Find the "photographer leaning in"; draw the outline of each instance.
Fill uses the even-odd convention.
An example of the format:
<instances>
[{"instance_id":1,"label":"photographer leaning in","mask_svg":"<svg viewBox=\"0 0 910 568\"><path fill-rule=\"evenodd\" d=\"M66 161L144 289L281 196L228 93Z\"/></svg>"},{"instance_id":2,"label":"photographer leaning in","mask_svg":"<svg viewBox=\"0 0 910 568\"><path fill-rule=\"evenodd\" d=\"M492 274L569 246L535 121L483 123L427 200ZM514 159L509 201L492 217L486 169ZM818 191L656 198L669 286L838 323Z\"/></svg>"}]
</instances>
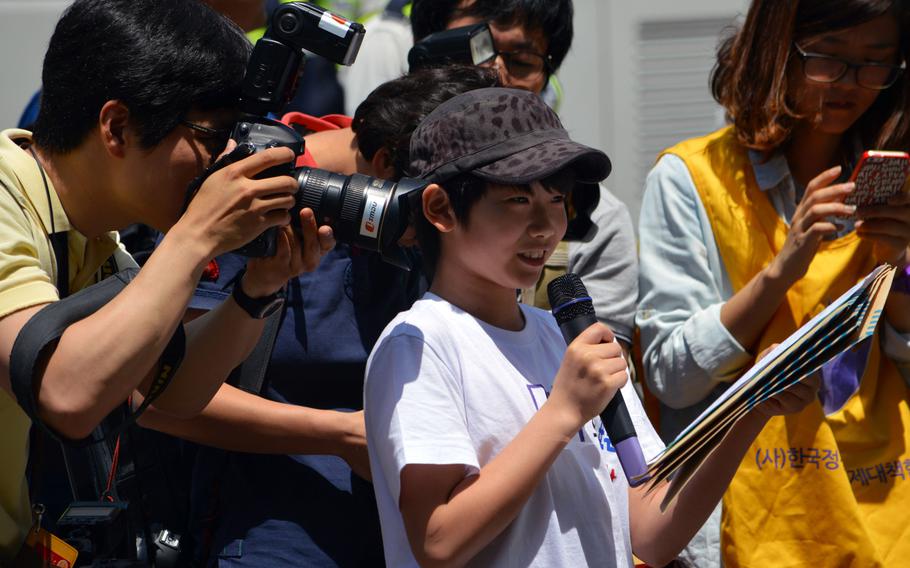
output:
<instances>
[{"instance_id":1,"label":"photographer leaning in","mask_svg":"<svg viewBox=\"0 0 910 568\"><path fill-rule=\"evenodd\" d=\"M57 287L57 267L51 234L65 233L68 277L58 281L72 293L134 263L111 231L137 221L168 233L137 277L112 302L67 329L44 365L35 389L38 418L64 438L85 438L106 415L133 394L147 392L160 355L181 320L202 271L212 257L245 244L268 227L287 225L296 185L290 177L252 180L261 170L293 159L290 149L271 149L238 162L211 176L181 216L187 185L223 150L250 47L238 28L196 0L76 0L62 17L52 37L44 63L42 107L33 133L12 129L0 133L0 362L0 427L3 431L0 476L0 562L5 564L16 555L32 522L25 477L30 421L15 402L9 389L10 352L20 330L41 308L65 295ZM154 405L162 411L187 418L202 409L228 374L254 346L262 330L262 321L252 318L232 300L186 327L186 354L178 373ZM304 246L285 228L277 257L250 263L241 285L247 296L260 297L275 293L294 275L317 264L322 251L334 245L328 228L317 231L311 211L302 212Z\"/></svg>"},{"instance_id":2,"label":"photographer leaning in","mask_svg":"<svg viewBox=\"0 0 910 568\"><path fill-rule=\"evenodd\" d=\"M371 484L362 409L363 379L367 357L382 328L422 292L423 285L418 271L407 272L383 261L379 254L340 243L322 259L316 271L290 280L284 309L259 397L225 383L199 416L179 421L151 409L140 418L141 425L229 452L200 448L194 470L194 521L201 520L193 536L209 534L212 541L196 542L195 561L204 566L382 566L383 558L378 514ZM318 118L290 112L283 120L314 132L306 136L306 153L297 163L301 166L317 167L347 175L356 173L396 180L404 175L411 133L422 118L446 100L461 93L498 84L494 71L476 67L445 67L407 75L378 87L360 106L352 120L338 116ZM202 280L191 303L190 318L216 307L230 297L234 279L243 261L233 253L217 257L218 278Z\"/></svg>"},{"instance_id":3,"label":"photographer leaning in","mask_svg":"<svg viewBox=\"0 0 910 568\"><path fill-rule=\"evenodd\" d=\"M499 71L502 84L540 94L551 107L558 110L561 88L554 76L569 50L573 35L573 0L415 0L409 3L402 0L389 0L386 9L373 20L366 20L365 25L372 31L365 37L360 58L349 68L341 69L339 77L345 90L345 107L350 113L375 88L386 80L392 80L408 69L407 52L413 44L436 32L489 21L496 49L500 52L491 64Z\"/></svg>"}]
</instances>

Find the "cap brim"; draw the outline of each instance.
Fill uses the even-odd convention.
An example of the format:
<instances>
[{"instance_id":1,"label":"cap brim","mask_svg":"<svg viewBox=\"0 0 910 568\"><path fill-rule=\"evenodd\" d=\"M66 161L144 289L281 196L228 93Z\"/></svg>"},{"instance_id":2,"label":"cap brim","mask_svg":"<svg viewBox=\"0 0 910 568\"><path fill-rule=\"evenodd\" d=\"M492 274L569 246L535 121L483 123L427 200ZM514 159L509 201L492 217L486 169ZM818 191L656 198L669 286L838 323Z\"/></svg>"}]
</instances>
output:
<instances>
[{"instance_id":1,"label":"cap brim","mask_svg":"<svg viewBox=\"0 0 910 568\"><path fill-rule=\"evenodd\" d=\"M611 171L611 162L605 153L567 139L549 139L494 162L473 170L473 174L483 179L496 183L524 185L545 178L567 168L574 170L578 182L587 183L598 183L607 178Z\"/></svg>"}]
</instances>

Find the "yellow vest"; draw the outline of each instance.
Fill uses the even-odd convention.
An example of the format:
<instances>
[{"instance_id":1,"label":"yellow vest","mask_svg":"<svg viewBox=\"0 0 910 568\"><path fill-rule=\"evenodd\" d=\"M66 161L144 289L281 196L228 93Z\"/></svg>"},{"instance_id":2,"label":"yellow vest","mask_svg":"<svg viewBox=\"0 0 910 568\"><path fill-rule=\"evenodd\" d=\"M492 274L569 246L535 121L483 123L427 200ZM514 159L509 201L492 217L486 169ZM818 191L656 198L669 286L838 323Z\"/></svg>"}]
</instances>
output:
<instances>
[{"instance_id":1,"label":"yellow vest","mask_svg":"<svg viewBox=\"0 0 910 568\"><path fill-rule=\"evenodd\" d=\"M799 414L772 418L748 450L724 498L721 544L725 566L787 567L910 566L910 413L908 409L908 389L892 362L880 354L878 335L874 336L859 390L841 409L826 417L818 400ZM705 137L686 141L666 151L681 158L686 164L711 223L713 233L734 290L739 291L782 250L788 229L764 192L759 189L746 151L737 141L732 128L726 128ZM763 333L755 352L781 341L874 268L871 244L851 233L836 240L823 242L806 275L791 288Z\"/></svg>"}]
</instances>

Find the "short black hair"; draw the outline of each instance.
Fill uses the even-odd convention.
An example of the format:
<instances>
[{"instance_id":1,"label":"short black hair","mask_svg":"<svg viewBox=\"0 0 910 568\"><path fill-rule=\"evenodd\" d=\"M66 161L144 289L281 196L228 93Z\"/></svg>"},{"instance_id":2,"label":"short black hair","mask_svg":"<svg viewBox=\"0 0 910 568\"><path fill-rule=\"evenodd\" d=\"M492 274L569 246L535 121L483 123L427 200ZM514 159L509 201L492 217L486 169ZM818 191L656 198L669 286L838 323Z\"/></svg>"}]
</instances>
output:
<instances>
[{"instance_id":1,"label":"short black hair","mask_svg":"<svg viewBox=\"0 0 910 568\"><path fill-rule=\"evenodd\" d=\"M491 184L468 171L448 180L438 183L447 195L454 214L457 220L464 225L468 225L472 208L485 194ZM421 257L422 269L429 282L433 280L440 254L440 233L421 212L417 212L414 221ZM576 185L576 177L573 168L564 168L540 182L545 186L566 196L571 196ZM585 194L599 195L600 194L585 190Z\"/></svg>"},{"instance_id":2,"label":"short black hair","mask_svg":"<svg viewBox=\"0 0 910 568\"><path fill-rule=\"evenodd\" d=\"M368 161L382 148L387 149L397 179L406 175L409 163L409 148L411 135L421 120L442 103L460 94L477 89L500 86L498 75L491 69L475 66L452 65L440 67L423 69L380 85L358 106L352 121L352 128L355 133L358 149Z\"/></svg>"},{"instance_id":3,"label":"short black hair","mask_svg":"<svg viewBox=\"0 0 910 568\"><path fill-rule=\"evenodd\" d=\"M481 199L488 189L488 182L470 173L465 173L439 184L448 197L456 218L462 224L468 223L470 211L475 203ZM428 282L432 282L440 255L441 241L439 232L424 215L421 209L415 212L413 220L420 249L421 269Z\"/></svg>"},{"instance_id":4,"label":"short black hair","mask_svg":"<svg viewBox=\"0 0 910 568\"><path fill-rule=\"evenodd\" d=\"M64 13L57 25L45 56L42 77L43 89L39 114L34 127L35 144L49 152L66 153L78 147L97 123L100 110L108 100L119 100L129 108L131 121L140 134L140 144L146 148L154 147L173 130L190 109L213 110L235 107L251 46L237 25L198 0L76 0Z\"/></svg>"},{"instance_id":5,"label":"short black hair","mask_svg":"<svg viewBox=\"0 0 910 568\"><path fill-rule=\"evenodd\" d=\"M559 68L570 48L573 37L573 16L574 12L572 0L476 0L466 8L458 8L463 0L414 0L410 18L415 43L432 33L445 30L449 22L457 17L472 16L483 20L506 24L521 23L532 29L540 29L548 42L548 52L553 72Z\"/></svg>"}]
</instances>

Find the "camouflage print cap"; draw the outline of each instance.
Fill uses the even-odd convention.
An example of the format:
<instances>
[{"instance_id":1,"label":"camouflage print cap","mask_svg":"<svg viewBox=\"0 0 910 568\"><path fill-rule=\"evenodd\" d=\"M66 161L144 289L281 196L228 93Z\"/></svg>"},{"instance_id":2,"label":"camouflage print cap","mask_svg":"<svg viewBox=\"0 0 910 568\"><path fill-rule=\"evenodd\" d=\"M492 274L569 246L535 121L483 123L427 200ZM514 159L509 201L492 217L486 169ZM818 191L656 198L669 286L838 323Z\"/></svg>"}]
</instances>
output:
<instances>
[{"instance_id":1,"label":"camouflage print cap","mask_svg":"<svg viewBox=\"0 0 910 568\"><path fill-rule=\"evenodd\" d=\"M464 173L470 173L491 182L509 184L526 184L543 179L567 167L574 169L578 183L598 183L609 175L611 168L610 160L603 152L572 141L555 113L536 94L521 90L501 88L485 88L467 92L444 102L426 117L413 132L410 143L410 175L439 183Z\"/></svg>"}]
</instances>

